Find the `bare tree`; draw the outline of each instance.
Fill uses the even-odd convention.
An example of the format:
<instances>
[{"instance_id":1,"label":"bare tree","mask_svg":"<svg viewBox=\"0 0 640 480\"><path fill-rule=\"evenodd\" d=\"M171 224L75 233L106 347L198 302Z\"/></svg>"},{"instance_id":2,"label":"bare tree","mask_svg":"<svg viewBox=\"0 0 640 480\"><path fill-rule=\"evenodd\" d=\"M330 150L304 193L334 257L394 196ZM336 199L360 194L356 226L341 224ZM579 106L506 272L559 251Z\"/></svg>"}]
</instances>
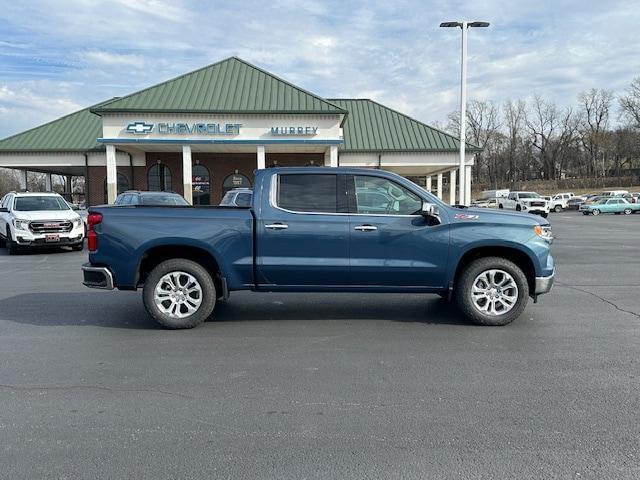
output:
<instances>
[{"instance_id":1,"label":"bare tree","mask_svg":"<svg viewBox=\"0 0 640 480\"><path fill-rule=\"evenodd\" d=\"M565 153L569 150L574 139L577 126L575 116L571 108L560 110L554 102L548 101L536 95L533 100L530 108L525 117L525 122L531 138L531 145L537 152L544 179L555 179L559 177L564 165Z\"/></svg>"},{"instance_id":2,"label":"bare tree","mask_svg":"<svg viewBox=\"0 0 640 480\"><path fill-rule=\"evenodd\" d=\"M607 144L607 132L609 125L609 119L610 111L614 96L612 91L603 89L593 89L578 94L580 121L580 133L583 146L588 156L589 161L588 166L588 172L596 176L598 159L602 160Z\"/></svg>"},{"instance_id":3,"label":"bare tree","mask_svg":"<svg viewBox=\"0 0 640 480\"><path fill-rule=\"evenodd\" d=\"M482 170L487 170L488 175L492 181L495 179L495 168L493 168L497 151L497 145L500 135L500 125L499 110L492 101L472 100L467 104L466 127L466 135L467 141L481 148L483 150L476 155L476 166L474 170L475 182L482 178ZM459 112L452 112L448 117L447 131L454 132L459 136L460 128L460 117Z\"/></svg>"},{"instance_id":4,"label":"bare tree","mask_svg":"<svg viewBox=\"0 0 640 480\"><path fill-rule=\"evenodd\" d=\"M15 170L6 168L0 168L0 197L4 196L7 192L20 189L20 181L18 175L19 172Z\"/></svg>"},{"instance_id":5,"label":"bare tree","mask_svg":"<svg viewBox=\"0 0 640 480\"><path fill-rule=\"evenodd\" d=\"M524 149L522 132L526 114L526 106L525 102L521 100L515 101L508 100L503 107L503 114L506 133L506 149L505 154L508 165L508 178L511 182L515 182L518 178L518 174L520 170L519 160L523 160Z\"/></svg>"},{"instance_id":6,"label":"bare tree","mask_svg":"<svg viewBox=\"0 0 640 480\"><path fill-rule=\"evenodd\" d=\"M630 86L627 90L627 94L620 97L619 100L620 106L622 110L622 115L636 129L640 128L640 77L636 77L632 82Z\"/></svg>"}]
</instances>

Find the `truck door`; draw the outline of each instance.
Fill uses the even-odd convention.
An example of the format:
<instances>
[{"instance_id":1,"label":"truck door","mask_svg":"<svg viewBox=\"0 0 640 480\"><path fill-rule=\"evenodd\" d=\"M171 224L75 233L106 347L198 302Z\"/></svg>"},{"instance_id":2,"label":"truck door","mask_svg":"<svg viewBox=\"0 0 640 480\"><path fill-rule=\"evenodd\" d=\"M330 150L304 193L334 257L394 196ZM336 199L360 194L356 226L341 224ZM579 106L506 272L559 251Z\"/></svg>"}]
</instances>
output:
<instances>
[{"instance_id":1,"label":"truck door","mask_svg":"<svg viewBox=\"0 0 640 480\"><path fill-rule=\"evenodd\" d=\"M350 278L352 286L407 287L440 287L444 286L449 246L449 229L445 219L440 224L421 215L423 199L414 192L390 179L378 176L364 174L347 176L350 216Z\"/></svg>"},{"instance_id":2,"label":"truck door","mask_svg":"<svg viewBox=\"0 0 640 480\"><path fill-rule=\"evenodd\" d=\"M273 288L291 286L331 286L348 284L349 261L349 220L346 201L345 176L317 172L276 174L272 177L269 198L264 198L261 203L262 207L256 226L256 264L258 285Z\"/></svg>"}]
</instances>

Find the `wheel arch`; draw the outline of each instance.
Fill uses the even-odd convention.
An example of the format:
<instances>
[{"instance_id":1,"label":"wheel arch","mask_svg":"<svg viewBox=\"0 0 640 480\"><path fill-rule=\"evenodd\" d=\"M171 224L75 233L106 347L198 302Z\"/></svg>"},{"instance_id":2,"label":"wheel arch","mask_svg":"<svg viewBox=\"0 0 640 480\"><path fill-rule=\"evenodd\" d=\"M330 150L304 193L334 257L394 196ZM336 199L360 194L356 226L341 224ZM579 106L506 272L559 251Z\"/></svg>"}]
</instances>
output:
<instances>
[{"instance_id":1,"label":"wheel arch","mask_svg":"<svg viewBox=\"0 0 640 480\"><path fill-rule=\"evenodd\" d=\"M491 257L497 257L504 258L511 261L521 268L526 277L530 292L535 292L535 286L536 270L534 261L530 254L521 249L514 246L495 246L485 245L473 247L466 251L459 259L450 284L454 287L462 271L472 262L480 258Z\"/></svg>"},{"instance_id":2,"label":"wheel arch","mask_svg":"<svg viewBox=\"0 0 640 480\"><path fill-rule=\"evenodd\" d=\"M164 261L172 259L185 259L193 261L204 267L210 274L218 291L222 291L221 278L223 274L221 264L213 253L208 249L199 245L169 242L149 246L140 254L137 268L135 285L138 286L144 283L150 272L158 265Z\"/></svg>"}]
</instances>

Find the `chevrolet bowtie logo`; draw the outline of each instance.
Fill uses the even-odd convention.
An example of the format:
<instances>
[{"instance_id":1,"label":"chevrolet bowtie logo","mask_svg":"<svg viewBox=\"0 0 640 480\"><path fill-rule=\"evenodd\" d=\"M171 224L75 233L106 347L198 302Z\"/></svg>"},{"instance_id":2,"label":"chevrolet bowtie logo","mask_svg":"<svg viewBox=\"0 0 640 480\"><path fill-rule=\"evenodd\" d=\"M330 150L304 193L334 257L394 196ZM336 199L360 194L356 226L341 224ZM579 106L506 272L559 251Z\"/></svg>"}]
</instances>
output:
<instances>
[{"instance_id":1,"label":"chevrolet bowtie logo","mask_svg":"<svg viewBox=\"0 0 640 480\"><path fill-rule=\"evenodd\" d=\"M126 128L127 133L141 134L145 134L150 132L153 130L154 124L150 124L145 122L138 121L130 123Z\"/></svg>"}]
</instances>

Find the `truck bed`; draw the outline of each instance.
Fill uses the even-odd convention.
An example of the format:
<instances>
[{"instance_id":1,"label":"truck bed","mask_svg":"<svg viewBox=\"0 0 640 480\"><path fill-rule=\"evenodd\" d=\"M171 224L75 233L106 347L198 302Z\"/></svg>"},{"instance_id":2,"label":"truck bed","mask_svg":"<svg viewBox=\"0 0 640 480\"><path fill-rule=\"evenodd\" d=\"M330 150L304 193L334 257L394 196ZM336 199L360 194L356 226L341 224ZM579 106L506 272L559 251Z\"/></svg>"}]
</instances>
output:
<instances>
[{"instance_id":1,"label":"truck bed","mask_svg":"<svg viewBox=\"0 0 640 480\"><path fill-rule=\"evenodd\" d=\"M187 249L199 249L208 252L215 260L222 271L230 273L226 280L232 289L252 288L253 282L253 239L254 217L250 209L244 208L213 207L104 206L90 208L89 214L96 213L103 214L102 222L95 227L99 235L99 245L97 251L89 254L91 265L110 265L118 276L113 280L119 289L136 288L138 266L146 253L155 249L172 250L177 256Z\"/></svg>"}]
</instances>

